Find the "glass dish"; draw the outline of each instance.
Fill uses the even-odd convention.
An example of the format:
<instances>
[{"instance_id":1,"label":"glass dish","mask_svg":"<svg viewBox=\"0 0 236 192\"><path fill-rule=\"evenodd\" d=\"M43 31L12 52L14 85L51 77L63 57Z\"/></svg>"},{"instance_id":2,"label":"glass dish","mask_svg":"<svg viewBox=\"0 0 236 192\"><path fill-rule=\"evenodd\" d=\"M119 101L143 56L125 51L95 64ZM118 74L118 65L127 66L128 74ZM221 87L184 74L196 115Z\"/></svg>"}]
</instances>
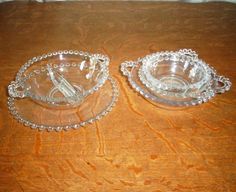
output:
<instances>
[{"instance_id":1,"label":"glass dish","mask_svg":"<svg viewBox=\"0 0 236 192\"><path fill-rule=\"evenodd\" d=\"M128 61L121 64L121 70L124 75L127 76L130 83L133 88L146 98L158 103L174 106L188 106L200 104L207 101L216 95L216 93L223 93L229 90L231 86L229 79L222 76L218 76L213 68L208 66L206 63L199 59L196 53L191 50L184 49L177 52L163 52L151 54L139 59L138 61Z\"/></svg>"},{"instance_id":2,"label":"glass dish","mask_svg":"<svg viewBox=\"0 0 236 192\"><path fill-rule=\"evenodd\" d=\"M114 106L117 100L119 93L116 81L112 78L108 76L108 79L102 87L97 91L87 97L78 107L74 107L69 109L62 109L58 108L46 107L35 102L31 98L27 97L23 99L18 99L11 97L8 98L8 106L9 110L13 117L21 123L34 129L52 131L60 131L64 130L77 129L88 124L90 124L102 118L110 112Z\"/></svg>"},{"instance_id":3,"label":"glass dish","mask_svg":"<svg viewBox=\"0 0 236 192\"><path fill-rule=\"evenodd\" d=\"M69 108L76 107L82 103L87 96L93 93L103 86L109 75L108 64L109 66L109 57L99 54L92 54L80 51L64 50L45 54L31 59L22 66L17 74L16 79L8 87L9 96L15 98L29 98L46 107L61 108Z\"/></svg>"},{"instance_id":4,"label":"glass dish","mask_svg":"<svg viewBox=\"0 0 236 192\"><path fill-rule=\"evenodd\" d=\"M190 50L182 50L175 52L158 52L154 54L145 56L142 60L142 64L139 73L140 80L149 88L153 91L162 94L181 98L182 97L197 97L205 89L207 85L210 81L212 77L213 71L206 63L199 59L197 55L194 51Z\"/></svg>"}]
</instances>

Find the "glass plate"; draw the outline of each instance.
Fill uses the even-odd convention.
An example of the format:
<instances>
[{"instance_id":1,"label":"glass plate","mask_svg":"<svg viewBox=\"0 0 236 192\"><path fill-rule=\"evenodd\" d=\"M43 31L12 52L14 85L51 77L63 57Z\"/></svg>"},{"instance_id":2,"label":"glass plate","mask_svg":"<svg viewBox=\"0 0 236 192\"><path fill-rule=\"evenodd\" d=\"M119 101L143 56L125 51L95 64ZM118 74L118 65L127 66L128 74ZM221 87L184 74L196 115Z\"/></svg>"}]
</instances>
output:
<instances>
[{"instance_id":1,"label":"glass plate","mask_svg":"<svg viewBox=\"0 0 236 192\"><path fill-rule=\"evenodd\" d=\"M8 106L11 113L18 121L22 123L26 126L29 126L34 129L53 131L55 130L57 131L73 129L77 129L82 126L84 126L89 123L93 123L95 121L100 119L111 111L117 100L119 92L118 89L117 84L113 78L109 77L105 84L99 90L85 98L83 102L77 107L72 108L68 109L55 109L51 107L46 107L40 104L29 98L19 99L8 97Z\"/></svg>"}]
</instances>

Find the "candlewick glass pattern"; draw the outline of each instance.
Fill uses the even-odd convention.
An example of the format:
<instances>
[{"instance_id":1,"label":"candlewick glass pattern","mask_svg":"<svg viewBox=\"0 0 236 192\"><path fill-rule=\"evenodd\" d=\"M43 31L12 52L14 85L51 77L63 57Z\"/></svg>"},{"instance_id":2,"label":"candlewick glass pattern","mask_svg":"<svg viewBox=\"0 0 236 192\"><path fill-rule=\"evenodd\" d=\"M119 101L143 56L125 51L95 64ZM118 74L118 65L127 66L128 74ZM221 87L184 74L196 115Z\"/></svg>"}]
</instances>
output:
<instances>
[{"instance_id":1,"label":"candlewick glass pattern","mask_svg":"<svg viewBox=\"0 0 236 192\"><path fill-rule=\"evenodd\" d=\"M170 51L158 52L141 58L134 62L132 61L128 61L121 64L121 70L125 76L128 76L128 79L133 88L140 92L143 96L156 102L174 106L186 106L199 104L205 102L214 97L216 93L223 93L229 90L231 86L229 79L222 76L218 76L215 70L199 58L195 51L187 49L183 49L175 52Z\"/></svg>"},{"instance_id":2,"label":"candlewick glass pattern","mask_svg":"<svg viewBox=\"0 0 236 192\"><path fill-rule=\"evenodd\" d=\"M108 64L109 66L109 57L99 54L92 54L80 51L67 51L65 50L46 54L36 57L30 60L22 66L17 74L16 79L8 87L9 96L16 98L23 98L28 97L41 104L51 107L69 108L78 106L86 97L96 91L102 86L103 86L109 75Z\"/></svg>"},{"instance_id":3,"label":"candlewick glass pattern","mask_svg":"<svg viewBox=\"0 0 236 192\"><path fill-rule=\"evenodd\" d=\"M35 129L53 131L59 131L79 128L100 119L111 111L117 100L119 93L117 83L113 78L109 76L109 69L108 71L109 59L107 56L99 54L91 54L86 52L69 50L63 50L38 56L31 59L22 66L17 74L15 80L8 87L9 98L8 99L8 107L11 113L17 120L25 125Z\"/></svg>"}]
</instances>

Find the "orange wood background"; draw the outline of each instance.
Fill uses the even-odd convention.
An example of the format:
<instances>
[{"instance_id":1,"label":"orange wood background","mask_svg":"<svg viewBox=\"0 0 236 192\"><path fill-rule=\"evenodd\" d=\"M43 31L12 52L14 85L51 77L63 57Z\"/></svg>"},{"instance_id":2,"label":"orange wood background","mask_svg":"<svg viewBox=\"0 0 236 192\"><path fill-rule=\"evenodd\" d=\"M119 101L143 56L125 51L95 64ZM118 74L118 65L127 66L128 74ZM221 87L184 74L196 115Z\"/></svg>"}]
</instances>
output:
<instances>
[{"instance_id":1,"label":"orange wood background","mask_svg":"<svg viewBox=\"0 0 236 192\"><path fill-rule=\"evenodd\" d=\"M227 3L186 4L182 3L130 2L88 2L66 3L11 3L0 4L0 179L0 192L45 192L49 191L84 192L105 192L109 191L136 192L230 192L236 191L236 94L236 5ZM6 102L7 98L6 87L13 78L21 65L30 58L44 53L61 49L74 49L107 54L111 59L110 71L119 83L121 93L117 105L110 114L97 123L78 130L73 130L66 132L39 132L23 126L14 120L8 112ZM177 50L181 48L191 48L199 53L200 57L216 68L217 72L230 78L233 83L233 87L229 92L217 96L212 100L205 104L180 110L169 110L156 107L147 101L131 89L119 70L119 64L125 60L135 59L152 52L163 50Z\"/></svg>"}]
</instances>

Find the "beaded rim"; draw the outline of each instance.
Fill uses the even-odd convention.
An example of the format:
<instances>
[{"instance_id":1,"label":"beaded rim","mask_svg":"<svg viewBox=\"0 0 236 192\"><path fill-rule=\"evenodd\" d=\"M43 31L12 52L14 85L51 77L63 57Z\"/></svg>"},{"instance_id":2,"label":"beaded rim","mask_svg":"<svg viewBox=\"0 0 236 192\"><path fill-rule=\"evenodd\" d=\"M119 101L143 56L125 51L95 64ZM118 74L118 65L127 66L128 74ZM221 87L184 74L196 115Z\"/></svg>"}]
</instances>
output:
<instances>
[{"instance_id":1,"label":"beaded rim","mask_svg":"<svg viewBox=\"0 0 236 192\"><path fill-rule=\"evenodd\" d=\"M99 60L103 60L103 64L100 64L101 70L103 72L103 76L99 82L93 87L91 89L87 90L86 91L84 96L86 96L93 93L103 86L109 76L109 70L108 66L110 61L108 57L108 56L100 54L93 54L86 52L74 50L60 50L62 51L58 51L52 52L35 57L29 60L21 67L16 76L16 80L11 82L8 89L10 89L12 84L13 85L19 83L17 82L22 82L26 79L30 77L31 77L32 74L28 75L27 77L23 77L24 72L31 66L37 62L54 56L61 55L76 55L86 57L93 57ZM63 98L57 99L59 98L53 98L45 96L44 97L35 95L29 93L28 92L26 96L32 97L30 98L44 102L56 103L59 102L67 102L67 98ZM39 69L34 71L35 75L36 74L40 73ZM46 70L43 67L42 70ZM56 65L59 66L61 65Z\"/></svg>"},{"instance_id":2,"label":"beaded rim","mask_svg":"<svg viewBox=\"0 0 236 192\"><path fill-rule=\"evenodd\" d=\"M68 125L64 126L53 126L45 125L34 123L23 118L18 112L15 106L15 98L9 97L8 98L8 108L10 112L16 120L24 125L32 128L33 129L37 129L41 131L45 130L50 131L60 131L64 130L77 129L81 127L83 127L88 124L90 124L100 119L108 114L112 109L115 105L118 99L119 93L119 89L117 83L114 78L110 77L108 77L108 82L109 80L112 86L112 98L110 104L102 111L97 115L85 121L83 121L77 124Z\"/></svg>"}]
</instances>

